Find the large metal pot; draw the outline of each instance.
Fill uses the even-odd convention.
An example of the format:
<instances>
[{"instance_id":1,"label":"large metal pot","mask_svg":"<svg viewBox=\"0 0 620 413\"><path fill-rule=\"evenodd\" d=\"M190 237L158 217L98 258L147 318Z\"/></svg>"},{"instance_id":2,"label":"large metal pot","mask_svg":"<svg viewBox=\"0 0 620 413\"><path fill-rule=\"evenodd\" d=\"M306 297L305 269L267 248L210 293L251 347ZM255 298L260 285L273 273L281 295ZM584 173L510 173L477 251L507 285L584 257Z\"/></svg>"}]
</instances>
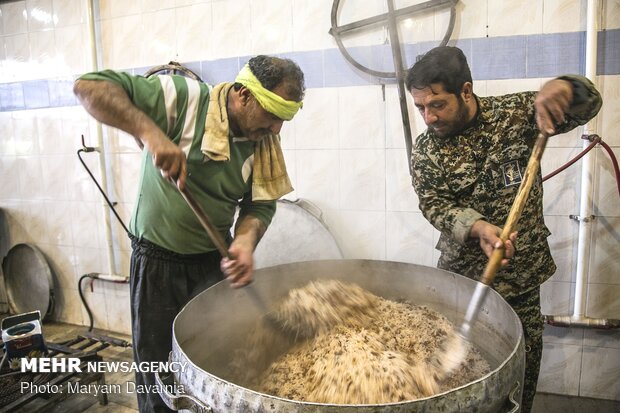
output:
<instances>
[{"instance_id":1,"label":"large metal pot","mask_svg":"<svg viewBox=\"0 0 620 413\"><path fill-rule=\"evenodd\" d=\"M188 363L184 370L174 374L174 380L187 394L178 396L167 392L161 395L171 408L220 413L241 412L315 413L320 412L334 413L351 412L359 413L392 412L518 412L524 371L524 344L521 323L511 307L494 291L489 292L471 336L474 344L489 362L492 372L464 386L427 398L410 401L378 405L342 405L311 403L284 399L256 392L221 378L221 374L214 373L232 357L232 350L266 311L266 303L272 303L284 297L291 288L301 287L311 280L324 278L354 282L377 295L390 299L405 299L415 304L426 305L444 314L456 325L460 324L476 284L473 280L446 271L419 265L382 261L356 260L330 260L293 263L257 270L254 284L242 289L233 289L224 281L196 296L177 316L174 323L173 348L170 357L171 361Z\"/></svg>"}]
</instances>

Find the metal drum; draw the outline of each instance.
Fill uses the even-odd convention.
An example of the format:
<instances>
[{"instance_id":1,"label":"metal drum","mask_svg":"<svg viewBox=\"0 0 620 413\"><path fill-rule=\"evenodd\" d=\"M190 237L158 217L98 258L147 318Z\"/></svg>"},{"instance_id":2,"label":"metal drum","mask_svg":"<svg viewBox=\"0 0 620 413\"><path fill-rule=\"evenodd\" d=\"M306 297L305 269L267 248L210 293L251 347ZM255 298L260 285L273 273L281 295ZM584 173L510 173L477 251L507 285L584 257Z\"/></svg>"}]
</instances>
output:
<instances>
[{"instance_id":1,"label":"metal drum","mask_svg":"<svg viewBox=\"0 0 620 413\"><path fill-rule=\"evenodd\" d=\"M195 297L176 317L173 328L173 348L169 360L188 364L184 370L173 375L176 385L182 385L185 396L164 392L161 397L174 409L222 413L241 412L315 413L320 412L334 413L423 412L518 412L521 398L525 359L523 334L520 321L510 306L494 291L489 292L471 336L473 343L490 364L491 372L475 381L435 396L416 400L378 405L344 405L313 403L283 399L251 390L224 379L216 372L233 356L231 351L267 311L264 303L274 303L286 296L290 289L301 287L311 280L322 279L336 279L357 284L378 296L395 300L406 300L417 305L425 305L445 315L456 325L460 325L477 282L465 277L431 267L395 262L363 260L327 260L285 264L256 271L254 284L241 289L233 289L225 282L221 282ZM164 389L175 388L163 382L157 378Z\"/></svg>"}]
</instances>

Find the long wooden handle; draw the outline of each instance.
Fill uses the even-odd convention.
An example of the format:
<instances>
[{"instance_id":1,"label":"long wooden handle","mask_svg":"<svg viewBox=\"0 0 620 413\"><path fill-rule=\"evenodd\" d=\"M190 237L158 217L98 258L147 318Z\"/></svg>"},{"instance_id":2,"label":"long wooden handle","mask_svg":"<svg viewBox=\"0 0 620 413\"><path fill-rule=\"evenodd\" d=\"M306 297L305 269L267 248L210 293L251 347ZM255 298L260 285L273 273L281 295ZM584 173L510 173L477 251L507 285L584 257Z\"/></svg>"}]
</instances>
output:
<instances>
[{"instance_id":1,"label":"long wooden handle","mask_svg":"<svg viewBox=\"0 0 620 413\"><path fill-rule=\"evenodd\" d=\"M179 191L189 206L192 210L203 227L207 232L209 236L222 256L225 257L230 258L227 245L215 226L213 225L208 216L200 204L195 199L187 187Z\"/></svg>"},{"instance_id":2,"label":"long wooden handle","mask_svg":"<svg viewBox=\"0 0 620 413\"><path fill-rule=\"evenodd\" d=\"M523 179L502 231L499 238L504 242L508 239L510 234L514 231L515 226L521 215L529 195L532 186L536 178L540 165L540 161L546 145L547 135L540 133L537 138L524 175ZM504 257L504 248L494 249L481 278L481 282L487 285L491 285Z\"/></svg>"}]
</instances>

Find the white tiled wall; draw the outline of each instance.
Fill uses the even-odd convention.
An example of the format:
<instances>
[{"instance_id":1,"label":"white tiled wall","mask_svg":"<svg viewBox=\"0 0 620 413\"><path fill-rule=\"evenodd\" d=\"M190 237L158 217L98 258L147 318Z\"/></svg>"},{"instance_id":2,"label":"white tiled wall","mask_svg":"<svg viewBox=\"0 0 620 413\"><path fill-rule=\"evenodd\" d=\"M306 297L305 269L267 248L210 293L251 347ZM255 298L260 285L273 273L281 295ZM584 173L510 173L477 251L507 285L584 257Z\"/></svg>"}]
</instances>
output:
<instances>
[{"instance_id":1,"label":"white tiled wall","mask_svg":"<svg viewBox=\"0 0 620 413\"><path fill-rule=\"evenodd\" d=\"M581 363L583 347L581 345L567 344L559 344L546 342L543 349L543 359L546 365L541 368L537 391L570 395L577 396L579 387L579 374L581 367Z\"/></svg>"},{"instance_id":2,"label":"white tiled wall","mask_svg":"<svg viewBox=\"0 0 620 413\"><path fill-rule=\"evenodd\" d=\"M488 0L464 0L458 2L456 6L456 18L453 37L462 39L473 38L481 38L488 35ZM449 17L446 15L440 27L447 27L445 20Z\"/></svg>"},{"instance_id":3,"label":"white tiled wall","mask_svg":"<svg viewBox=\"0 0 620 413\"><path fill-rule=\"evenodd\" d=\"M293 49L298 51L301 50L314 50L332 47L332 39L328 32L330 25L330 20L332 0L296 0L292 11L293 15L292 20L292 29Z\"/></svg>"},{"instance_id":4,"label":"white tiled wall","mask_svg":"<svg viewBox=\"0 0 620 413\"><path fill-rule=\"evenodd\" d=\"M175 25L176 35L175 35L177 51L177 61L192 61L204 59L205 55L211 57L212 53L211 47L214 43L211 34L213 20L211 3L201 3L182 7L176 8Z\"/></svg>"},{"instance_id":5,"label":"white tiled wall","mask_svg":"<svg viewBox=\"0 0 620 413\"><path fill-rule=\"evenodd\" d=\"M283 128L285 155L295 190L288 198L303 197L318 205L346 257L410 262L433 266L439 257L434 247L439 233L421 215L410 183L396 86L365 84L361 86L310 88L300 115ZM42 248L55 273L56 319L81 324L89 323L77 291L78 278L89 272L108 272L101 198L75 154L83 134L87 145L97 146L94 124L81 107L0 112L0 205L8 214L11 245L28 241ZM335 49L337 45L329 34L332 0L96 0L103 67L119 69L148 67L176 60L183 62L233 58L259 53L280 53ZM0 4L0 83L72 76L89 70L85 0L24 0ZM545 334L545 345L539 390L620 400L620 333L549 327ZM453 39L474 39L584 31L586 0L536 0L525 3L519 0L459 0ZM594 215L586 314L592 317L620 318L620 205L610 159L600 147L591 153L595 160L594 183ZM559 271L541 288L543 313L569 316L573 312L578 224L567 216L578 213L580 168L578 164L545 183L545 211L552 234L550 241ZM128 223L137 184L140 156L131 137L106 129L106 155L111 195L123 220ZM129 333L128 285L88 281L83 288L98 327ZM597 119L597 130L619 157L620 153L620 75L606 75L596 79L606 103ZM404 42L436 41L444 36L450 12L437 10L404 22L401 35ZM579 130L551 139L543 161L543 172L550 172L577 154L582 146ZM476 80L475 93L486 95L538 89L545 79ZM386 12L386 2L343 0L338 25ZM112 218L116 272L128 275L130 246L119 224ZM601 29L620 29L620 4L615 0L601 0ZM347 46L365 46L385 43L388 31L380 27L348 38ZM426 128L407 95L411 128L414 137ZM94 174L99 177L99 161L95 152L82 155ZM395 7L401 8L421 1L398 0Z\"/></svg>"},{"instance_id":6,"label":"white tiled wall","mask_svg":"<svg viewBox=\"0 0 620 413\"><path fill-rule=\"evenodd\" d=\"M546 0L543 0L543 14L542 19L543 33L554 33L578 31L582 31L586 29L585 19L583 17L586 13L587 2L583 1ZM574 24L579 21L578 25Z\"/></svg>"},{"instance_id":7,"label":"white tiled wall","mask_svg":"<svg viewBox=\"0 0 620 413\"><path fill-rule=\"evenodd\" d=\"M525 8L523 3L516 0L508 0L506 1L490 1L487 3L488 11L488 35L491 37L535 34L543 32L543 0L530 0ZM575 27L572 31L576 31Z\"/></svg>"}]
</instances>

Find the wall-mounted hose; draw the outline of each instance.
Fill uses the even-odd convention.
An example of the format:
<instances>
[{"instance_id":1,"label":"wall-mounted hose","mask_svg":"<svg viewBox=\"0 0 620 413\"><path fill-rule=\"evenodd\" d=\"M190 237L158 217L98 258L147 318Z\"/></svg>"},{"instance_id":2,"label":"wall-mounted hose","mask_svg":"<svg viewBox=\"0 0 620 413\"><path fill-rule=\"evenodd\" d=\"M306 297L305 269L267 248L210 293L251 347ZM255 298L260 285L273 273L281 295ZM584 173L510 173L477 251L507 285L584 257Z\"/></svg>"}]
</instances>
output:
<instances>
[{"instance_id":1,"label":"wall-mounted hose","mask_svg":"<svg viewBox=\"0 0 620 413\"><path fill-rule=\"evenodd\" d=\"M97 187L99 191L114 214L125 231L126 233L130 233L128 229L118 214L113 203L109 199L105 192L86 164L81 156L81 152L93 152L97 150L92 147L86 147L83 143L83 147L77 151L77 155L80 161L87 172ZM84 142L84 138L82 134L82 142Z\"/></svg>"},{"instance_id":2,"label":"wall-mounted hose","mask_svg":"<svg viewBox=\"0 0 620 413\"><path fill-rule=\"evenodd\" d=\"M543 182L553 177L566 169L572 165L586 154L592 149L600 142L602 138L597 135L583 135L581 139L589 139L592 143L587 147L583 150L576 156L563 165L552 172L543 177Z\"/></svg>"},{"instance_id":3,"label":"wall-mounted hose","mask_svg":"<svg viewBox=\"0 0 620 413\"><path fill-rule=\"evenodd\" d=\"M617 160L610 146L602 140L601 136L594 134L590 135L583 135L581 139L588 140L592 143L577 155L559 168L543 177L543 182L553 177L568 168L585 155L598 144L599 144L605 149L609 156L613 166L619 197L620 195L620 168Z\"/></svg>"},{"instance_id":4,"label":"wall-mounted hose","mask_svg":"<svg viewBox=\"0 0 620 413\"><path fill-rule=\"evenodd\" d=\"M89 274L85 274L81 276L78 282L78 291L82 302L87 312L89 319L89 327L88 331L92 331L94 322L92 312L86 301L82 291L82 281L87 278L95 279L94 278L92 273Z\"/></svg>"},{"instance_id":5,"label":"wall-mounted hose","mask_svg":"<svg viewBox=\"0 0 620 413\"><path fill-rule=\"evenodd\" d=\"M620 168L617 159L614 154L610 146L606 143L601 140L600 143L607 152L609 156L613 166L615 175L618 192L619 196L620 196Z\"/></svg>"},{"instance_id":6,"label":"wall-mounted hose","mask_svg":"<svg viewBox=\"0 0 620 413\"><path fill-rule=\"evenodd\" d=\"M82 302L87 312L89 319L89 327L88 331L92 331L94 322L92 312L90 308L87 303L82 290L82 280L89 278L93 281L97 279L99 280L117 283L127 283L128 279L125 277L114 275L95 273L89 273L81 276L78 282L78 291Z\"/></svg>"},{"instance_id":7,"label":"wall-mounted hose","mask_svg":"<svg viewBox=\"0 0 620 413\"><path fill-rule=\"evenodd\" d=\"M89 278L93 280L98 279L104 281L109 281L119 283L127 283L129 278L111 274L89 273L81 276L78 282L78 291L82 302L87 312L89 319L89 327L88 331L92 331L94 323L92 311L91 310L87 303L82 290L82 283L84 279ZM114 203L112 203L103 189L84 161L81 155L82 152L94 152L98 149L85 146L84 141L84 137L82 134L82 148L77 151L77 155L84 168L95 184L111 210L127 234L130 232L119 215L116 210Z\"/></svg>"}]
</instances>

